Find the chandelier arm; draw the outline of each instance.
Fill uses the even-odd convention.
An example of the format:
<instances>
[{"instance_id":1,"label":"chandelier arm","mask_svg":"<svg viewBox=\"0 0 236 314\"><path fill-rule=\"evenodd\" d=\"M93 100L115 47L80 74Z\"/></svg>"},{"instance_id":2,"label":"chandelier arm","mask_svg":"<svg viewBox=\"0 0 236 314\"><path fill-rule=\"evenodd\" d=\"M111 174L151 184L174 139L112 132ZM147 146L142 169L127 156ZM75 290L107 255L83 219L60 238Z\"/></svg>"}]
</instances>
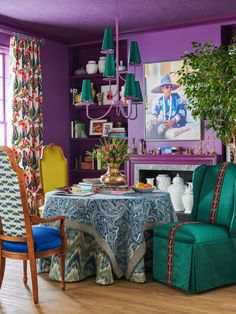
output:
<instances>
[{"instance_id":1,"label":"chandelier arm","mask_svg":"<svg viewBox=\"0 0 236 314\"><path fill-rule=\"evenodd\" d=\"M99 117L91 117L89 114L89 103L90 102L86 101L86 114L87 118L91 119L90 120L94 119L98 119L98 120L103 118L106 117L107 114L109 114L109 113L111 110L113 106L113 104L111 104L106 112L106 113L105 113Z\"/></svg>"},{"instance_id":2,"label":"chandelier arm","mask_svg":"<svg viewBox=\"0 0 236 314\"><path fill-rule=\"evenodd\" d=\"M127 80L123 77L122 76L120 72L119 74L119 78L124 81L125 81Z\"/></svg>"},{"instance_id":3,"label":"chandelier arm","mask_svg":"<svg viewBox=\"0 0 236 314\"><path fill-rule=\"evenodd\" d=\"M125 113L123 102L120 101L119 104L119 108L121 113L123 117L129 119L133 120L133 117L131 118L133 111L133 104L131 103L132 104L128 103L130 104L130 109L128 113L126 115L126 111ZM136 108L135 119L137 116L137 106ZM128 105L127 108L129 108Z\"/></svg>"},{"instance_id":4,"label":"chandelier arm","mask_svg":"<svg viewBox=\"0 0 236 314\"><path fill-rule=\"evenodd\" d=\"M132 107L134 104L135 108L135 113L134 117L129 116L129 120L135 120L137 117L137 105L135 102L133 105L132 103Z\"/></svg>"},{"instance_id":5,"label":"chandelier arm","mask_svg":"<svg viewBox=\"0 0 236 314\"><path fill-rule=\"evenodd\" d=\"M132 101L130 105L130 110L128 114L126 116L125 112L124 107L122 103L120 103L120 107L121 113L123 116L124 117L130 120L135 120L137 118L138 114L137 104L136 103L132 103ZM135 113L133 117L132 115L133 111L133 107L135 107Z\"/></svg>"}]
</instances>

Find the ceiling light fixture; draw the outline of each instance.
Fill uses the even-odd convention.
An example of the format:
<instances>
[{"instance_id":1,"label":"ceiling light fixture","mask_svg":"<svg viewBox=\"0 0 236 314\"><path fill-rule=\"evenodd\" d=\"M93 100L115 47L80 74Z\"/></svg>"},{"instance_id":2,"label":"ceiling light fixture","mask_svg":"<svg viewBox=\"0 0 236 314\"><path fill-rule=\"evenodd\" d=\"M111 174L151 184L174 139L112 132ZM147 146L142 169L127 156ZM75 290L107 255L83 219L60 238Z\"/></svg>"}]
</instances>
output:
<instances>
[{"instance_id":1,"label":"ceiling light fixture","mask_svg":"<svg viewBox=\"0 0 236 314\"><path fill-rule=\"evenodd\" d=\"M105 80L109 81L110 93L113 98L111 105L109 105L108 109L101 117L91 117L89 113L89 105L93 103L93 99L90 80L87 79L83 80L81 98L81 102L86 104L86 114L89 119L101 119L108 115L112 108L116 107L116 113L119 117L121 115L126 118L133 120L137 118L137 105L143 102L143 100L139 81L135 81L135 67L141 64L141 60L137 42L133 40L130 44L130 48L128 64L134 67L134 73L123 73L119 71L119 23L118 4L118 0L114 0L115 14L115 28L116 32L115 36L116 44L114 53L114 46L112 30L111 28L105 28L101 52L102 53L106 54L106 59L103 76ZM121 81L125 82L124 95L124 101L120 99L120 83ZM116 88L116 92L112 95L111 86L111 82L115 82Z\"/></svg>"}]
</instances>

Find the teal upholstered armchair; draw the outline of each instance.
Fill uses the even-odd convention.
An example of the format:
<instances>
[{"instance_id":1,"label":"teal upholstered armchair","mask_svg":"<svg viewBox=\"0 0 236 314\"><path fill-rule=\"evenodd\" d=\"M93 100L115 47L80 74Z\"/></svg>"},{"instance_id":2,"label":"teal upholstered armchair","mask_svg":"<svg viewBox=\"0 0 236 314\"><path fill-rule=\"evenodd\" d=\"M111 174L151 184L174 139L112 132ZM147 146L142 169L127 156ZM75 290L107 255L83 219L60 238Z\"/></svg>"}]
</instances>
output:
<instances>
[{"instance_id":1,"label":"teal upholstered armchair","mask_svg":"<svg viewBox=\"0 0 236 314\"><path fill-rule=\"evenodd\" d=\"M202 165L196 168L193 176L194 198L194 205L191 217L191 221L182 223L168 223L155 228L154 233L154 255L153 272L155 280L177 287L181 288L192 293L196 293L225 285L236 283L236 164L230 163L222 163L214 166Z\"/></svg>"}]
</instances>

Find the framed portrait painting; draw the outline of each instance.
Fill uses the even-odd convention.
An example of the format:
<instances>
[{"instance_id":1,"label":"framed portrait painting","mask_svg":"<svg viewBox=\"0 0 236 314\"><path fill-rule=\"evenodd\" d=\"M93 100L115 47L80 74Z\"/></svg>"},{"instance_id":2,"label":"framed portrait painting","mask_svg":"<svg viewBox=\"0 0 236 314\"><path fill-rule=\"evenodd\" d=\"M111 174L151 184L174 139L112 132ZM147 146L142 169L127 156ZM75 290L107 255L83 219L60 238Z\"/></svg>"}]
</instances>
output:
<instances>
[{"instance_id":1,"label":"framed portrait painting","mask_svg":"<svg viewBox=\"0 0 236 314\"><path fill-rule=\"evenodd\" d=\"M178 75L175 73L181 68L183 61L181 60L174 61L160 62L144 64L145 101L146 102L145 111L145 139L152 141L166 141L201 140L201 123L200 119L194 119L191 114L191 111L187 108L188 100L185 95L184 91L184 87L177 84Z\"/></svg>"}]
</instances>

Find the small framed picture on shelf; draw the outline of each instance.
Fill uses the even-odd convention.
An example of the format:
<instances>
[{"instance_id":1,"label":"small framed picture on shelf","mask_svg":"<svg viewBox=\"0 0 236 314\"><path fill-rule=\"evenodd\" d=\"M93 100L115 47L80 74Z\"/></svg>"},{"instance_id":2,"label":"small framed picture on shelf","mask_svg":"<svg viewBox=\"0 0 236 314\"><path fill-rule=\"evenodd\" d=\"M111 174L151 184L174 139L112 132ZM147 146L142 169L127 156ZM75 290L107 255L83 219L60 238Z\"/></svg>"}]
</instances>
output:
<instances>
[{"instance_id":1,"label":"small framed picture on shelf","mask_svg":"<svg viewBox=\"0 0 236 314\"><path fill-rule=\"evenodd\" d=\"M90 126L89 135L102 135L103 127L103 123L107 122L107 120L90 120Z\"/></svg>"},{"instance_id":2,"label":"small framed picture on shelf","mask_svg":"<svg viewBox=\"0 0 236 314\"><path fill-rule=\"evenodd\" d=\"M110 85L112 86L106 85L102 85L101 87L101 91L103 98L103 104L106 105L110 105L114 99L115 96L116 98L117 85Z\"/></svg>"},{"instance_id":3,"label":"small framed picture on shelf","mask_svg":"<svg viewBox=\"0 0 236 314\"><path fill-rule=\"evenodd\" d=\"M105 122L104 124L103 122L102 132L102 136L104 137L108 137L110 131L112 130L113 126L113 122Z\"/></svg>"}]
</instances>

